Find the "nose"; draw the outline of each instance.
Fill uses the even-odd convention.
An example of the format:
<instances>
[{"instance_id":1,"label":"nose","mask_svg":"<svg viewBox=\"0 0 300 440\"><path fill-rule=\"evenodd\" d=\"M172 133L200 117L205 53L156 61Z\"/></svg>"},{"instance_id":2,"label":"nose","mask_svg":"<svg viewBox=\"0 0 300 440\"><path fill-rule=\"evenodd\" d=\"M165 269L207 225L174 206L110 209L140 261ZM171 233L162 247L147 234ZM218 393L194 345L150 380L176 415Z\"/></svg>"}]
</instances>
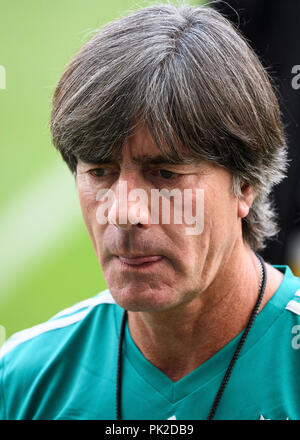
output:
<instances>
[{"instance_id":1,"label":"nose","mask_svg":"<svg viewBox=\"0 0 300 440\"><path fill-rule=\"evenodd\" d=\"M120 175L118 180L114 186L115 198L111 208L108 214L108 222L116 226L121 229L128 230L135 226L139 226L143 225L144 228L150 225L151 215L150 217L148 190L144 180L135 171L126 173Z\"/></svg>"}]
</instances>

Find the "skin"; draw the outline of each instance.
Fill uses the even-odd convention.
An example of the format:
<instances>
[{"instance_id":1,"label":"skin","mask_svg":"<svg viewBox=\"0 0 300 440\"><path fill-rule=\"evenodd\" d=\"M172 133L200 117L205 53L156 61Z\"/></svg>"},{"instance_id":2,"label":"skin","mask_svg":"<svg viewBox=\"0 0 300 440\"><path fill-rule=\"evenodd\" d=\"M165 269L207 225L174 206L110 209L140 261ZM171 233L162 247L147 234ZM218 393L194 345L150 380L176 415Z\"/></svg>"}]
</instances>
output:
<instances>
[{"instance_id":1,"label":"skin","mask_svg":"<svg viewBox=\"0 0 300 440\"><path fill-rule=\"evenodd\" d=\"M242 237L242 218L247 215L255 197L253 189L249 186L242 187L242 197L238 200L232 192L232 176L226 169L206 162L174 165L167 163L150 164L144 158L162 155L146 128L141 125L124 144L120 161L107 164L91 164L78 161L76 181L83 217L109 289L116 302L128 312L129 330L134 341L146 358L175 382L181 379L215 354L239 333L246 325L258 296L260 279L260 267L256 256ZM194 209L196 204L195 193L196 188L204 190L204 228L202 233L197 235L186 235L186 224L151 224L150 201L139 216L134 208L134 202L127 202L127 220L130 212L130 221L123 225L120 219L126 214L120 200L120 185L126 182L128 192L135 188L143 188L150 197L150 190L154 188L181 189L192 188L194 192L193 203ZM97 209L100 203L96 199L97 192L104 188L112 189L117 196L113 206L107 211L109 223L100 225L97 219ZM267 263L267 282L261 309L277 290L284 275ZM121 257L132 257L138 255L152 255L164 257L151 264L135 266L123 262ZM116 222L112 220L112 208L116 209ZM171 220L174 207L174 202L171 208Z\"/></svg>"}]
</instances>

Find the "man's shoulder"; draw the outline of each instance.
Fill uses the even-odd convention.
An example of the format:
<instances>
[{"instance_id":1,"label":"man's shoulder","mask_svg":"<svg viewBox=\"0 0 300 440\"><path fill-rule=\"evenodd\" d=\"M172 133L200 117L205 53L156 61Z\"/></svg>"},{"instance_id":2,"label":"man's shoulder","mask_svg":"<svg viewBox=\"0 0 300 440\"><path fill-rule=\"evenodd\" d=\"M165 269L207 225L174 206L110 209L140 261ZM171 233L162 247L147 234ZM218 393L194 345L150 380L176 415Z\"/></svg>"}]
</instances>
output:
<instances>
[{"instance_id":1,"label":"man's shoulder","mask_svg":"<svg viewBox=\"0 0 300 440\"><path fill-rule=\"evenodd\" d=\"M79 326L84 326L86 322L96 318L101 320L101 314L105 314L108 310L106 305L114 305L118 307L108 289L94 296L79 302L59 312L46 321L32 327L25 329L14 334L7 340L0 350L0 362L2 358L9 359L12 357L21 356L31 356L33 350L35 359L45 351L41 348L46 347L46 351L51 351L52 348L62 344L64 339L70 339L78 330Z\"/></svg>"},{"instance_id":2,"label":"man's shoulder","mask_svg":"<svg viewBox=\"0 0 300 440\"><path fill-rule=\"evenodd\" d=\"M283 297L289 300L295 297L299 296L300 286L300 277L294 274L293 270L287 265L273 265L271 266L279 271L283 274L283 278L281 283L276 293L280 292ZM279 295L276 296L279 297Z\"/></svg>"},{"instance_id":3,"label":"man's shoulder","mask_svg":"<svg viewBox=\"0 0 300 440\"><path fill-rule=\"evenodd\" d=\"M55 416L55 403L60 399L64 399L69 382L74 385L84 377L89 382L97 371L92 370L103 361L117 340L117 321L123 310L115 302L109 291L105 290L94 296L65 309L53 316L47 321L16 333L7 340L0 350L0 419L13 419L34 418L41 414L51 418ZM51 389L52 397L48 407L42 398Z\"/></svg>"},{"instance_id":4,"label":"man's shoulder","mask_svg":"<svg viewBox=\"0 0 300 440\"><path fill-rule=\"evenodd\" d=\"M276 269L282 272L284 276L282 281L278 289L273 297L271 298L270 303L275 307L280 310L285 312L286 316L290 316L293 320L300 320L300 277L294 274L293 270L287 265L273 265Z\"/></svg>"}]
</instances>

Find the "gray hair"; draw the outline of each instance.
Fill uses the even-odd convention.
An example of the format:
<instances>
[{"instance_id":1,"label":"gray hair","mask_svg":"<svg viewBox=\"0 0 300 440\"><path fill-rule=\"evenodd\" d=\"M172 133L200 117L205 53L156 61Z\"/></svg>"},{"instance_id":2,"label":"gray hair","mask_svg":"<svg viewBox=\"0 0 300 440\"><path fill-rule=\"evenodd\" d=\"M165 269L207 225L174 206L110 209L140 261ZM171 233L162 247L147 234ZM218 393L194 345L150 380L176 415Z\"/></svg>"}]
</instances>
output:
<instances>
[{"instance_id":1,"label":"gray hair","mask_svg":"<svg viewBox=\"0 0 300 440\"><path fill-rule=\"evenodd\" d=\"M94 163L115 158L119 154L126 139L141 122L146 123L160 150L171 161L206 160L226 168L233 175L233 192L240 198L242 184L252 185L257 194L247 217L242 220L244 240L256 251L265 248L265 241L278 233L275 217L275 211L270 200L270 190L284 178L287 167L287 151L278 104L270 79L256 56L245 40L223 16L210 7L175 6L163 4L146 7L108 24L95 34L74 57L61 77L54 94L51 124L52 141L75 176L78 159Z\"/></svg>"}]
</instances>

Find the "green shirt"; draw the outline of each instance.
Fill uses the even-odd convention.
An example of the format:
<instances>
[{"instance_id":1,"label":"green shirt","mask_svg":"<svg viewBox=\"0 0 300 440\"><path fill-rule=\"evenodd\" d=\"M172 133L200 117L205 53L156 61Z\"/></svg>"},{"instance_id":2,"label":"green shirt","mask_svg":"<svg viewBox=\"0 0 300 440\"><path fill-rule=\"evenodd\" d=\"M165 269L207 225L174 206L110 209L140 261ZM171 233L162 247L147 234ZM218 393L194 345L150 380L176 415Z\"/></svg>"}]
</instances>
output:
<instances>
[{"instance_id":1,"label":"green shirt","mask_svg":"<svg viewBox=\"0 0 300 440\"><path fill-rule=\"evenodd\" d=\"M2 347L0 357L0 419L94 419L115 420L116 374L119 333L123 309L116 304L108 289L94 297L79 303L61 312L46 322L15 334ZM256 419L300 419L300 319L300 278L295 277L288 266L273 266L284 273L284 278L279 288L257 317L240 354L215 415L215 419L247 420ZM206 419L213 401L241 335L237 336L211 358L179 381L174 382L145 358L132 339L127 324L123 346L122 389L122 418L129 420L162 420L166 419L189 420Z\"/></svg>"}]
</instances>

